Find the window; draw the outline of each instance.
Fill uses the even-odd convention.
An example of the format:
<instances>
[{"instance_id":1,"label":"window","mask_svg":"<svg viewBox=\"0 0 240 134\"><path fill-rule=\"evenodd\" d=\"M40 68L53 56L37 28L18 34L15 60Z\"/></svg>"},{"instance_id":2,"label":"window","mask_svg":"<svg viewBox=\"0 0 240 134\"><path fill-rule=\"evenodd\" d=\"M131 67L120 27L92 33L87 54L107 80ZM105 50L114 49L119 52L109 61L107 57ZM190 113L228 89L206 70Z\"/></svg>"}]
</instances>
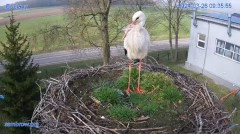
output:
<instances>
[{"instance_id":1,"label":"window","mask_svg":"<svg viewBox=\"0 0 240 134\"><path fill-rule=\"evenodd\" d=\"M235 45L231 43L227 42L217 39L216 48L216 53L222 55L226 57L234 60L240 62L240 46Z\"/></svg>"},{"instance_id":2,"label":"window","mask_svg":"<svg viewBox=\"0 0 240 134\"><path fill-rule=\"evenodd\" d=\"M220 40L217 40L217 42L216 53L223 55L224 50L225 46L225 42Z\"/></svg>"},{"instance_id":3,"label":"window","mask_svg":"<svg viewBox=\"0 0 240 134\"><path fill-rule=\"evenodd\" d=\"M235 46L235 49L233 59L239 62L240 62L240 46Z\"/></svg>"},{"instance_id":4,"label":"window","mask_svg":"<svg viewBox=\"0 0 240 134\"><path fill-rule=\"evenodd\" d=\"M198 34L198 47L205 48L205 35L203 34Z\"/></svg>"},{"instance_id":5,"label":"window","mask_svg":"<svg viewBox=\"0 0 240 134\"><path fill-rule=\"evenodd\" d=\"M232 58L234 50L234 45L230 43L226 42L225 49L224 56L231 58Z\"/></svg>"}]
</instances>

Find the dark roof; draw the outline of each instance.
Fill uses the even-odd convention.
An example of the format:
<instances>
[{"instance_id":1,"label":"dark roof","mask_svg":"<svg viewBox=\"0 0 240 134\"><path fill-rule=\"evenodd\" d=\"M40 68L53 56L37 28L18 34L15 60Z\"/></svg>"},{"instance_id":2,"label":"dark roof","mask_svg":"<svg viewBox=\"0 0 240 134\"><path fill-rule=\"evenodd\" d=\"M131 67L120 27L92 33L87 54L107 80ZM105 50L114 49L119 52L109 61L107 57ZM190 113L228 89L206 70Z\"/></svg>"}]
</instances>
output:
<instances>
[{"instance_id":1,"label":"dark roof","mask_svg":"<svg viewBox=\"0 0 240 134\"><path fill-rule=\"evenodd\" d=\"M212 18L225 21L228 21L228 14L202 14L201 16L209 17ZM232 24L233 23L240 24L240 14L235 13L233 15L232 13L231 19Z\"/></svg>"}]
</instances>

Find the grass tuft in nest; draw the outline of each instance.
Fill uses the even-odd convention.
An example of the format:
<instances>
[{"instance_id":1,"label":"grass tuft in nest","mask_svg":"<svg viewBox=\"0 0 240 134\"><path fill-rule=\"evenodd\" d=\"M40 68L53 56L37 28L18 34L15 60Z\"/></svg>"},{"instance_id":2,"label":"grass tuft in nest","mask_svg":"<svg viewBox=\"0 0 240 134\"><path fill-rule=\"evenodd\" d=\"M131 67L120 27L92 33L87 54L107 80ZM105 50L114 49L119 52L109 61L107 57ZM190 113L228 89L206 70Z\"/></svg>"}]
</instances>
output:
<instances>
[{"instance_id":1,"label":"grass tuft in nest","mask_svg":"<svg viewBox=\"0 0 240 134\"><path fill-rule=\"evenodd\" d=\"M92 87L94 89L96 89L102 87L106 87L113 88L114 87L114 83L109 81L103 80L102 80L98 81L98 82L93 84Z\"/></svg>"},{"instance_id":2,"label":"grass tuft in nest","mask_svg":"<svg viewBox=\"0 0 240 134\"><path fill-rule=\"evenodd\" d=\"M166 100L170 102L170 103L177 102L178 102L178 101L183 99L183 95L181 93L176 87L172 86L169 86L164 89L162 94L163 100Z\"/></svg>"},{"instance_id":3,"label":"grass tuft in nest","mask_svg":"<svg viewBox=\"0 0 240 134\"><path fill-rule=\"evenodd\" d=\"M125 70L124 70L122 75L121 76L117 81L116 83L116 87L121 90L126 90L128 86L129 76L129 70L127 69ZM130 88L132 89L136 89L138 80L138 69L134 67L133 67L131 71L131 79ZM141 72L142 75L144 72Z\"/></svg>"},{"instance_id":4,"label":"grass tuft in nest","mask_svg":"<svg viewBox=\"0 0 240 134\"><path fill-rule=\"evenodd\" d=\"M156 113L160 110L162 109L162 107L159 103L159 102L155 100L147 101L148 100L144 101L145 102L141 103L138 105L140 109L142 109L144 114L147 115L152 115Z\"/></svg>"},{"instance_id":5,"label":"grass tuft in nest","mask_svg":"<svg viewBox=\"0 0 240 134\"><path fill-rule=\"evenodd\" d=\"M183 97L182 93L178 90L173 81L169 76L163 73L157 73L149 72L145 72L144 76L143 74L143 79L141 84L143 89L146 91L150 92L152 96L153 97L157 98L157 100L160 100L162 105L167 106L165 105L170 105L169 103L177 102L178 101L183 99ZM151 100L150 98L149 100ZM151 99L153 100L155 99Z\"/></svg>"},{"instance_id":6,"label":"grass tuft in nest","mask_svg":"<svg viewBox=\"0 0 240 134\"><path fill-rule=\"evenodd\" d=\"M117 120L124 121L128 121L132 120L137 117L137 110L129 107L125 105L116 105L114 106L109 109L108 109L107 113L108 112L110 116L116 118Z\"/></svg>"},{"instance_id":7,"label":"grass tuft in nest","mask_svg":"<svg viewBox=\"0 0 240 134\"><path fill-rule=\"evenodd\" d=\"M130 98L129 96L130 102L132 102L134 104L139 104L148 98L145 94L138 94L134 92L130 95Z\"/></svg>"},{"instance_id":8,"label":"grass tuft in nest","mask_svg":"<svg viewBox=\"0 0 240 134\"><path fill-rule=\"evenodd\" d=\"M136 117L137 117L137 108L139 115L150 115L154 116L162 113L159 111L165 111L171 107L172 103L181 100L183 97L174 84L173 80L168 76L166 74L153 72L144 72L141 79L142 79L141 83L142 89L146 91L146 92L142 94L138 94L134 92L135 88L136 89L138 77L138 72L137 68L133 68L131 74L131 88L133 91L128 97L124 96L120 89L125 90L128 85L128 70L123 71L123 73L116 82L109 82L103 81L93 86L94 90L93 93L95 97L104 103L109 103L113 106L107 108L107 113L112 117L118 120L123 121L129 121Z\"/></svg>"},{"instance_id":9,"label":"grass tuft in nest","mask_svg":"<svg viewBox=\"0 0 240 134\"><path fill-rule=\"evenodd\" d=\"M140 95L135 93L132 93L130 97L130 102L131 102L135 105L146 115L150 115L154 114L160 110L162 109L162 107L160 103L155 96L153 96L150 94L144 94Z\"/></svg>"},{"instance_id":10,"label":"grass tuft in nest","mask_svg":"<svg viewBox=\"0 0 240 134\"><path fill-rule=\"evenodd\" d=\"M146 91L150 92L154 90L157 91L158 91L168 86L170 86L174 85L173 82L173 80L168 76L162 73L155 73L151 72L147 72L143 74L143 80L141 82L142 88Z\"/></svg>"},{"instance_id":11,"label":"grass tuft in nest","mask_svg":"<svg viewBox=\"0 0 240 134\"><path fill-rule=\"evenodd\" d=\"M119 104L121 101L121 95L116 91L118 90L116 90L111 87L100 87L96 89L95 89L93 93L93 95L103 103Z\"/></svg>"}]
</instances>

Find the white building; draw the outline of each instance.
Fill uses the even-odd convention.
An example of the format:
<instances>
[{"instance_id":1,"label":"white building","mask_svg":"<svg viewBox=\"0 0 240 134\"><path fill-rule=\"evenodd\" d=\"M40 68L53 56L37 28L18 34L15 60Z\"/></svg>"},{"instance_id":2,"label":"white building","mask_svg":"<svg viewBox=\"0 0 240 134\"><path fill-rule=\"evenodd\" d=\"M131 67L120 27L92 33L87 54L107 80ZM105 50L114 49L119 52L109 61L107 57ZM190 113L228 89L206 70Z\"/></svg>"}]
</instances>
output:
<instances>
[{"instance_id":1,"label":"white building","mask_svg":"<svg viewBox=\"0 0 240 134\"><path fill-rule=\"evenodd\" d=\"M192 23L191 28L191 32L189 46L188 58L185 64L186 68L187 68L196 72L201 73L213 79L218 83L226 86L232 89L240 86L240 14L235 13L231 15L225 14L212 14L196 15L198 16L193 15L191 18Z\"/></svg>"}]
</instances>

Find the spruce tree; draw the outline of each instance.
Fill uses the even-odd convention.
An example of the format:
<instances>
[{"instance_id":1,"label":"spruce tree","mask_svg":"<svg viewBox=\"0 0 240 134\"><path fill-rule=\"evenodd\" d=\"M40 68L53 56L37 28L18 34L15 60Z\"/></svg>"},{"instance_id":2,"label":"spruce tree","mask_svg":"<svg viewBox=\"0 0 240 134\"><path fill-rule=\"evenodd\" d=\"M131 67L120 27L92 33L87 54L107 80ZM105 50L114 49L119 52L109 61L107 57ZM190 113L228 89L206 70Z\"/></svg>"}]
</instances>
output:
<instances>
[{"instance_id":1,"label":"spruce tree","mask_svg":"<svg viewBox=\"0 0 240 134\"><path fill-rule=\"evenodd\" d=\"M19 29L20 23L16 23L13 14L10 16L10 26L6 25L7 32L5 32L7 40L7 43L0 42L3 48L0 54L5 61L1 63L5 70L1 79L1 84L2 88L0 94L4 94L5 98L1 103L0 111L4 113L9 118L9 122L29 122L30 120L36 103L39 99L39 91L37 86L35 82L37 81L37 71L39 67L38 65L33 63L33 59L31 59L32 53L29 49L29 43L27 40L27 36L20 34ZM21 130L25 130L28 128L22 129L17 128L20 130L16 133L25 133Z\"/></svg>"}]
</instances>

